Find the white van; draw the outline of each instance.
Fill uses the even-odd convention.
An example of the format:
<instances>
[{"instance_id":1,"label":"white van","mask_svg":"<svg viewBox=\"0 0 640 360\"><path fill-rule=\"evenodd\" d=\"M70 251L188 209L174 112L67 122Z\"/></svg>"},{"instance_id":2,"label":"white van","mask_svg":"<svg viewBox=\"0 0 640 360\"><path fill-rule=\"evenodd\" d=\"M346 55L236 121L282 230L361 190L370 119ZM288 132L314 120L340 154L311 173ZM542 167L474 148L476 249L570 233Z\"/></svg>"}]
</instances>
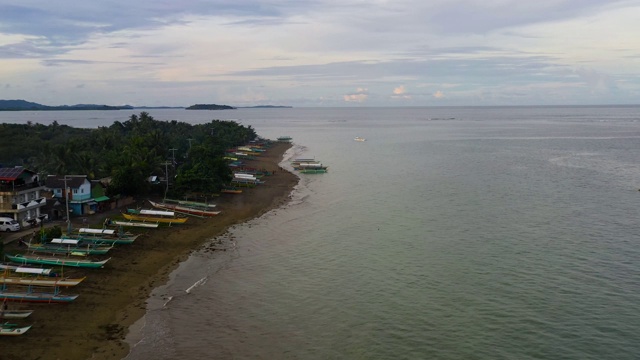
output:
<instances>
[{"instance_id":1,"label":"white van","mask_svg":"<svg viewBox=\"0 0 640 360\"><path fill-rule=\"evenodd\" d=\"M0 217L0 231L7 231L5 232L14 231L19 231L21 228L20 224L15 220L11 218L5 217Z\"/></svg>"}]
</instances>

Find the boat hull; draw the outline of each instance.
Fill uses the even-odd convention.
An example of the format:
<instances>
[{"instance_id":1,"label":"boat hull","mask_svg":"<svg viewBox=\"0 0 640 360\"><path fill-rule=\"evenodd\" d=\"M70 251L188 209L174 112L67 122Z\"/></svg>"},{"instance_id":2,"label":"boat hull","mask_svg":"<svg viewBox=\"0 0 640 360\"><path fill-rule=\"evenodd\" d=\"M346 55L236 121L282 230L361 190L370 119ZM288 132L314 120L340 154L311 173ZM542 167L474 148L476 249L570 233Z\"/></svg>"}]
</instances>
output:
<instances>
[{"instance_id":1,"label":"boat hull","mask_svg":"<svg viewBox=\"0 0 640 360\"><path fill-rule=\"evenodd\" d=\"M166 218L136 214L132 214L122 213L122 215L125 219L129 220L147 222L159 223L176 224L181 224L185 223L188 219L187 217L173 218Z\"/></svg>"},{"instance_id":2,"label":"boat hull","mask_svg":"<svg viewBox=\"0 0 640 360\"><path fill-rule=\"evenodd\" d=\"M189 214L189 215L206 216L208 217L215 216L221 213L221 211L201 210L185 206L163 203L157 203L149 200L152 206L161 209L170 210L175 212Z\"/></svg>"},{"instance_id":3,"label":"boat hull","mask_svg":"<svg viewBox=\"0 0 640 360\"><path fill-rule=\"evenodd\" d=\"M158 224L154 224L141 222L123 221L113 221L112 223L119 226L134 227L154 228L158 228Z\"/></svg>"},{"instance_id":4,"label":"boat hull","mask_svg":"<svg viewBox=\"0 0 640 360\"><path fill-rule=\"evenodd\" d=\"M43 253L55 254L92 255L103 255L107 254L112 247L111 246L91 247L73 247L55 246L57 247L42 245L28 245L29 251Z\"/></svg>"},{"instance_id":5,"label":"boat hull","mask_svg":"<svg viewBox=\"0 0 640 360\"><path fill-rule=\"evenodd\" d=\"M98 268L103 267L106 262L110 260L110 258L102 261L79 260L65 259L56 258L38 257L33 257L21 255L4 255L11 261L20 264L39 264L59 266L79 267L84 268Z\"/></svg>"},{"instance_id":6,"label":"boat hull","mask_svg":"<svg viewBox=\"0 0 640 360\"><path fill-rule=\"evenodd\" d=\"M2 312L2 316L0 316L0 319L22 319L26 318L32 314L34 310L5 310Z\"/></svg>"},{"instance_id":7,"label":"boat hull","mask_svg":"<svg viewBox=\"0 0 640 360\"><path fill-rule=\"evenodd\" d=\"M8 327L4 324L0 324L0 336L18 336L23 334L27 332L31 327L31 324L30 326L22 327Z\"/></svg>"},{"instance_id":8,"label":"boat hull","mask_svg":"<svg viewBox=\"0 0 640 360\"><path fill-rule=\"evenodd\" d=\"M41 278L19 277L12 277L0 276L0 284L14 285L35 286L67 287L74 286L78 285L81 282L86 279L86 277L80 278Z\"/></svg>"},{"instance_id":9,"label":"boat hull","mask_svg":"<svg viewBox=\"0 0 640 360\"><path fill-rule=\"evenodd\" d=\"M4 291L0 293L0 299L4 301L20 302L41 303L69 303L75 300L79 295L64 295L51 293L21 292L16 292Z\"/></svg>"},{"instance_id":10,"label":"boat hull","mask_svg":"<svg viewBox=\"0 0 640 360\"><path fill-rule=\"evenodd\" d=\"M95 244L109 245L122 244L130 244L134 242L137 237L137 234L135 237L117 238L110 238L102 237L87 235L88 236L80 235L69 235L61 237L64 239L71 239L78 240Z\"/></svg>"}]
</instances>

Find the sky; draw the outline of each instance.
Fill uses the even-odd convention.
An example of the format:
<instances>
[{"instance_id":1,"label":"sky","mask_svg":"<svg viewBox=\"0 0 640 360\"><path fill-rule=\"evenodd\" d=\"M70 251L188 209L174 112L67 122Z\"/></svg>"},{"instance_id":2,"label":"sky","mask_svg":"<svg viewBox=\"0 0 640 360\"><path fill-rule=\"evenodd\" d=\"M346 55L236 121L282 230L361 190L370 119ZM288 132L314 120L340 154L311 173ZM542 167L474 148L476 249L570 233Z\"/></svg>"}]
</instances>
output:
<instances>
[{"instance_id":1,"label":"sky","mask_svg":"<svg viewBox=\"0 0 640 360\"><path fill-rule=\"evenodd\" d=\"M555 105L640 104L640 1L601 0L319 0L315 1L295 0L102 0L98 1L56 0L0 0L0 100L22 99L48 105L96 104L147 106L189 106L195 104L222 104L234 106L277 105L304 107Z\"/></svg>"}]
</instances>

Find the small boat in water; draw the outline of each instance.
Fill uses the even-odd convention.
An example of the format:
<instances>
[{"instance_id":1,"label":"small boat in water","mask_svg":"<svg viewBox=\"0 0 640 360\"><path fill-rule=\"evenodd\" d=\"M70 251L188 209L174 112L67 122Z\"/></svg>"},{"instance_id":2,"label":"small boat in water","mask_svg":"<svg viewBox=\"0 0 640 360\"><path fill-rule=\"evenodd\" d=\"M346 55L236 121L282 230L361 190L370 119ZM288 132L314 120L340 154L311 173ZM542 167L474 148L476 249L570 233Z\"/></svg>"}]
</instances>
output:
<instances>
[{"instance_id":1,"label":"small boat in water","mask_svg":"<svg viewBox=\"0 0 640 360\"><path fill-rule=\"evenodd\" d=\"M355 136L354 140L359 142L363 142L367 140L366 139L362 137L358 137L360 136L356 137Z\"/></svg>"}]
</instances>

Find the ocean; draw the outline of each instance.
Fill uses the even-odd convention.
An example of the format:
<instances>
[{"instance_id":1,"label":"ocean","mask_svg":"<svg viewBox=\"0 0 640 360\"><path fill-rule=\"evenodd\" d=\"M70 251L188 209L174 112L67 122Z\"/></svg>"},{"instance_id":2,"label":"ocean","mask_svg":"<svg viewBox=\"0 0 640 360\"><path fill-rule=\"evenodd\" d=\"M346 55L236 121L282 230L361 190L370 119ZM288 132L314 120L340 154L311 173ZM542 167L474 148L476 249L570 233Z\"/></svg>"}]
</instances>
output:
<instances>
[{"instance_id":1,"label":"ocean","mask_svg":"<svg viewBox=\"0 0 640 360\"><path fill-rule=\"evenodd\" d=\"M146 110L156 119L200 123L215 119L236 120L255 129L263 137L291 136L295 144L285 157L313 157L329 167L328 173L302 175L289 203L247 223L239 225L197 250L171 274L169 283L152 291L146 316L133 326L127 340L133 349L126 359L522 359L637 359L640 350L640 230L638 223L640 194L640 106L567 107L324 108L246 109L223 111ZM114 120L123 121L136 111L0 113L0 122L57 122L80 127L109 126ZM364 142L353 141L356 136L367 138ZM228 251L209 251L214 246Z\"/></svg>"}]
</instances>

